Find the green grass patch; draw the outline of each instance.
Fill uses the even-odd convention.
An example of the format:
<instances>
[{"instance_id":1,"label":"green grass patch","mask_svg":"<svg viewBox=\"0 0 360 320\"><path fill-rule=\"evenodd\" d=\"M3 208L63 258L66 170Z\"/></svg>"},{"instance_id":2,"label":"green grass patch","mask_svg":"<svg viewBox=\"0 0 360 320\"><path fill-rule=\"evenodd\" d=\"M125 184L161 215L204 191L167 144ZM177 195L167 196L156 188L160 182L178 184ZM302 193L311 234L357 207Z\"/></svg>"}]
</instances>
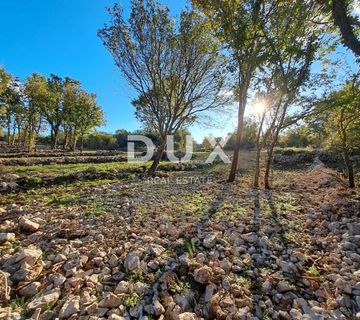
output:
<instances>
[{"instance_id":1,"label":"green grass patch","mask_svg":"<svg viewBox=\"0 0 360 320\"><path fill-rule=\"evenodd\" d=\"M47 174L47 173L63 175L68 175L72 173L80 172L88 170L90 168L95 168L100 171L106 171L115 169L122 170L137 168L143 166L149 166L150 162L146 163L140 162L135 163L121 162L110 162L108 163L90 163L68 164L39 165L31 166L9 166L5 168L5 172L18 173L28 173Z\"/></svg>"},{"instance_id":2,"label":"green grass patch","mask_svg":"<svg viewBox=\"0 0 360 320\"><path fill-rule=\"evenodd\" d=\"M40 188L42 185L42 179L39 177L32 177L28 179L27 179L25 187L28 189L33 189Z\"/></svg>"}]
</instances>

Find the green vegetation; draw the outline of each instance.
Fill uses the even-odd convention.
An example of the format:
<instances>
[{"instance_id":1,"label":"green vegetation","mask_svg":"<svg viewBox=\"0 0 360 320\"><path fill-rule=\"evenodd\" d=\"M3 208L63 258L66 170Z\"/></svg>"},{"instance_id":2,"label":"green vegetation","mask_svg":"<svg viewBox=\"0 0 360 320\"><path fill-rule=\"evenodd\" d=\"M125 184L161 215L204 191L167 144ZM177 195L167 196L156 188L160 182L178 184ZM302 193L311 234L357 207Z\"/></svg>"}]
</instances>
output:
<instances>
[{"instance_id":1,"label":"green vegetation","mask_svg":"<svg viewBox=\"0 0 360 320\"><path fill-rule=\"evenodd\" d=\"M47 79L40 74L34 73L27 78L24 84L1 68L1 77L5 87L0 93L0 124L3 124L6 129L7 135L6 137L8 145L24 145L30 153L35 150L37 137L43 124L44 120L51 133L50 138L51 148L56 149L61 134L62 135L64 147L75 151L78 139L80 139L82 149L84 137L95 128L104 123L104 118L103 111L96 101L96 95L85 91L81 87L80 82L67 77L63 79L53 74Z\"/></svg>"},{"instance_id":2,"label":"green vegetation","mask_svg":"<svg viewBox=\"0 0 360 320\"><path fill-rule=\"evenodd\" d=\"M196 248L195 244L192 239L187 239L189 240L186 240L184 247L185 251L189 254L190 257L193 257L196 252Z\"/></svg>"},{"instance_id":3,"label":"green vegetation","mask_svg":"<svg viewBox=\"0 0 360 320\"><path fill-rule=\"evenodd\" d=\"M320 276L320 272L318 270L315 265L311 265L313 266L309 267L308 272L309 275L313 277L318 277Z\"/></svg>"},{"instance_id":4,"label":"green vegetation","mask_svg":"<svg viewBox=\"0 0 360 320\"><path fill-rule=\"evenodd\" d=\"M32 177L28 179L26 183L26 188L31 189L39 188L41 185L42 181L40 177Z\"/></svg>"},{"instance_id":5,"label":"green vegetation","mask_svg":"<svg viewBox=\"0 0 360 320\"><path fill-rule=\"evenodd\" d=\"M134 292L131 293L131 294L126 297L124 301L124 305L125 307L130 308L136 306L137 303L139 299L139 295Z\"/></svg>"},{"instance_id":6,"label":"green vegetation","mask_svg":"<svg viewBox=\"0 0 360 320\"><path fill-rule=\"evenodd\" d=\"M19 166L15 167L9 166L5 168L5 172L22 173L30 173L34 172L37 174L54 173L63 175L67 175L73 173L85 171L90 168L94 168L100 171L105 171L115 169L125 170L138 167L150 165L146 163L139 163L117 162L112 163L95 163L63 164L48 165L30 166Z\"/></svg>"}]
</instances>

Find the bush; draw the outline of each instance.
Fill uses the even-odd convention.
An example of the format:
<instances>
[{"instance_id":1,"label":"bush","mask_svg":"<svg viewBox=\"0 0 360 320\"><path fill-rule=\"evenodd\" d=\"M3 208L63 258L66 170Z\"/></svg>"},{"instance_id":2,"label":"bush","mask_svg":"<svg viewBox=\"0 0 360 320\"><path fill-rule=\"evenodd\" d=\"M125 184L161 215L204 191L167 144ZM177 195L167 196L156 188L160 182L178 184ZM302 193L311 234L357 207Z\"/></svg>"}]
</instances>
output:
<instances>
[{"instance_id":1,"label":"bush","mask_svg":"<svg viewBox=\"0 0 360 320\"><path fill-rule=\"evenodd\" d=\"M26 183L25 186L26 188L30 189L34 189L38 188L42 186L42 179L39 177L31 177L29 178L28 178Z\"/></svg>"}]
</instances>

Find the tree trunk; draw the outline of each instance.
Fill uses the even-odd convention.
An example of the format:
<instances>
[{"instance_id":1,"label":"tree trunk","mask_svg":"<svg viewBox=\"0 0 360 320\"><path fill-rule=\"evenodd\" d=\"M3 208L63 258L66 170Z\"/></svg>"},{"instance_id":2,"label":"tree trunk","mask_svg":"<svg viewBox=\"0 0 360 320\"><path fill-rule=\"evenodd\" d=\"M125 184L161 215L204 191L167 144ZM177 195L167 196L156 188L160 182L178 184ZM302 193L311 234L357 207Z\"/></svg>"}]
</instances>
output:
<instances>
[{"instance_id":1,"label":"tree trunk","mask_svg":"<svg viewBox=\"0 0 360 320\"><path fill-rule=\"evenodd\" d=\"M232 163L228 179L228 182L234 182L236 177L236 174L238 166L238 162L240 149L240 145L242 136L245 109L246 105L247 97L247 86L242 86L244 87L240 87L239 97L238 116L238 123L235 143Z\"/></svg>"},{"instance_id":2,"label":"tree trunk","mask_svg":"<svg viewBox=\"0 0 360 320\"><path fill-rule=\"evenodd\" d=\"M34 152L35 148L34 139L35 141L35 134L33 129L31 127L28 134L28 151L29 153Z\"/></svg>"},{"instance_id":3,"label":"tree trunk","mask_svg":"<svg viewBox=\"0 0 360 320\"><path fill-rule=\"evenodd\" d=\"M58 138L59 132L59 128L54 128L53 131L52 136L51 149L56 149L57 147Z\"/></svg>"},{"instance_id":4,"label":"tree trunk","mask_svg":"<svg viewBox=\"0 0 360 320\"><path fill-rule=\"evenodd\" d=\"M77 142L77 138L78 137L74 136L73 141L71 148L71 151L75 151L76 149Z\"/></svg>"},{"instance_id":5,"label":"tree trunk","mask_svg":"<svg viewBox=\"0 0 360 320\"><path fill-rule=\"evenodd\" d=\"M65 132L63 147L64 150L68 148L68 131Z\"/></svg>"},{"instance_id":6,"label":"tree trunk","mask_svg":"<svg viewBox=\"0 0 360 320\"><path fill-rule=\"evenodd\" d=\"M11 120L9 116L8 115L7 122L7 144L10 145L11 143Z\"/></svg>"},{"instance_id":7,"label":"tree trunk","mask_svg":"<svg viewBox=\"0 0 360 320\"><path fill-rule=\"evenodd\" d=\"M50 134L51 146L51 150L55 149L54 148L53 145L54 147L54 130L52 126L51 128Z\"/></svg>"},{"instance_id":8,"label":"tree trunk","mask_svg":"<svg viewBox=\"0 0 360 320\"><path fill-rule=\"evenodd\" d=\"M11 145L15 145L16 133L16 128L14 123L13 127L13 131Z\"/></svg>"},{"instance_id":9,"label":"tree trunk","mask_svg":"<svg viewBox=\"0 0 360 320\"><path fill-rule=\"evenodd\" d=\"M80 143L80 150L82 154L84 147L84 138L82 134L81 136L80 140L81 138Z\"/></svg>"},{"instance_id":10,"label":"tree trunk","mask_svg":"<svg viewBox=\"0 0 360 320\"><path fill-rule=\"evenodd\" d=\"M349 183L349 187L351 188L355 188L355 182L353 165L348 153L347 150L344 149L343 152L344 161L347 169L347 174Z\"/></svg>"},{"instance_id":11,"label":"tree trunk","mask_svg":"<svg viewBox=\"0 0 360 320\"><path fill-rule=\"evenodd\" d=\"M259 184L260 170L260 156L261 150L260 146L257 146L256 155L255 173L254 174L254 188L259 188Z\"/></svg>"},{"instance_id":12,"label":"tree trunk","mask_svg":"<svg viewBox=\"0 0 360 320\"><path fill-rule=\"evenodd\" d=\"M264 181L264 186L266 190L270 189L270 174L272 162L273 156L273 148L274 150L273 143L270 147L270 148L268 151L268 156L266 162L265 172Z\"/></svg>"},{"instance_id":13,"label":"tree trunk","mask_svg":"<svg viewBox=\"0 0 360 320\"><path fill-rule=\"evenodd\" d=\"M18 145L21 145L21 129L20 125L17 126L17 130L18 134L17 132L18 136Z\"/></svg>"},{"instance_id":14,"label":"tree trunk","mask_svg":"<svg viewBox=\"0 0 360 320\"><path fill-rule=\"evenodd\" d=\"M155 154L153 162L148 171L149 174L154 174L159 164L165 149L166 145L166 138L162 138L158 148Z\"/></svg>"},{"instance_id":15,"label":"tree trunk","mask_svg":"<svg viewBox=\"0 0 360 320\"><path fill-rule=\"evenodd\" d=\"M265 115L262 115L261 121L259 127L256 144L256 161L255 165L254 184L254 188L259 188L260 167L260 163L261 147L260 142L262 129L265 117Z\"/></svg>"},{"instance_id":16,"label":"tree trunk","mask_svg":"<svg viewBox=\"0 0 360 320\"><path fill-rule=\"evenodd\" d=\"M275 132L272 140L268 149L268 155L266 163L264 182L264 185L265 189L270 189L270 174L273 158L273 152L276 145L278 141L280 132L282 128L285 118L287 111L288 106L288 102L283 105L283 108L280 119L277 125L275 120L272 125L276 127ZM277 114L282 102L282 100L280 100L279 105L279 107L276 113L277 116Z\"/></svg>"}]
</instances>

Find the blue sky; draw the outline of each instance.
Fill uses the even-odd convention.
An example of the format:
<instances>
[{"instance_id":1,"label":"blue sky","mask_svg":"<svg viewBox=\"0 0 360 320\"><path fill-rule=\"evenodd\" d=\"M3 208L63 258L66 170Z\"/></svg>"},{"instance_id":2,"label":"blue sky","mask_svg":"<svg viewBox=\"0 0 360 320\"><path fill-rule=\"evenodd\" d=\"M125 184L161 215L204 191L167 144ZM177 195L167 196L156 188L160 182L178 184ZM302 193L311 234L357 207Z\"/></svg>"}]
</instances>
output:
<instances>
[{"instance_id":1,"label":"blue sky","mask_svg":"<svg viewBox=\"0 0 360 320\"><path fill-rule=\"evenodd\" d=\"M113 132L117 129L124 128L128 130L134 130L141 127L134 117L134 110L130 102L133 96L131 89L121 77L113 62L112 58L97 36L97 31L109 18L105 8L113 4L116 0L0 0L0 65L13 74L23 80L34 71L48 76L51 72L63 77L68 76L81 81L85 89L97 94L99 104L103 107L107 120L107 125L99 129L109 132ZM191 127L190 131L199 142L206 134L212 133L217 136L224 136L236 126L236 110L234 109L225 116L219 115L214 116L218 121L216 128L198 124ZM177 14L186 4L186 0L162 0L161 2L169 6L172 14ZM129 0L119 1L124 5L125 13L129 11Z\"/></svg>"},{"instance_id":2,"label":"blue sky","mask_svg":"<svg viewBox=\"0 0 360 320\"><path fill-rule=\"evenodd\" d=\"M0 64L8 71L23 80L34 71L48 76L51 72L63 77L68 76L81 81L85 89L97 94L98 101L105 111L107 122L107 126L100 129L109 132L113 132L117 129L122 128L133 130L140 128L140 124L136 121L131 103L132 92L120 75L113 62L112 58L97 36L97 31L109 19L106 9L116 1L110 0L0 0ZM170 7L172 13L176 14L187 4L185 0L168 0L162 2ZM205 129L198 125L190 129L198 140L205 135ZM126 13L129 8L129 1L122 1Z\"/></svg>"}]
</instances>

